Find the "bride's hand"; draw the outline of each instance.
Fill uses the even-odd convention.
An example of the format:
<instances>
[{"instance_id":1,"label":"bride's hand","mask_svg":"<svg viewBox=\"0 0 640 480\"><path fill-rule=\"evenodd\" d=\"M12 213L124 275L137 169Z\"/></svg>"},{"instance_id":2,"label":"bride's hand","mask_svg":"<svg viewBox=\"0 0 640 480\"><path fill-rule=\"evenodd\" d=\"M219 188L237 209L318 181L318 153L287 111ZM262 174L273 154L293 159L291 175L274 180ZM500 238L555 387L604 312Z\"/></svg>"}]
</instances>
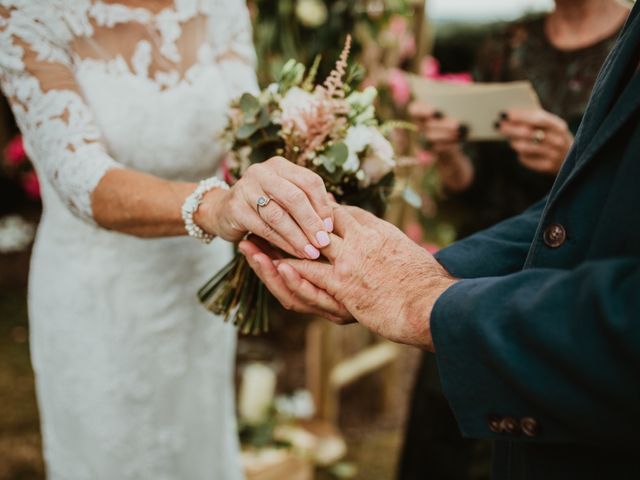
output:
<instances>
[{"instance_id":1,"label":"bride's hand","mask_svg":"<svg viewBox=\"0 0 640 480\"><path fill-rule=\"evenodd\" d=\"M274 157L266 161L249 167L242 177L231 189L205 199L199 221L202 228L229 241L238 242L249 232L261 237L290 254L302 258L317 259L320 255L319 249L326 247L330 242L328 232L333 231L333 212L324 183L320 176L281 157ZM260 197L271 198L266 206L258 208L257 204Z\"/></svg>"}]
</instances>

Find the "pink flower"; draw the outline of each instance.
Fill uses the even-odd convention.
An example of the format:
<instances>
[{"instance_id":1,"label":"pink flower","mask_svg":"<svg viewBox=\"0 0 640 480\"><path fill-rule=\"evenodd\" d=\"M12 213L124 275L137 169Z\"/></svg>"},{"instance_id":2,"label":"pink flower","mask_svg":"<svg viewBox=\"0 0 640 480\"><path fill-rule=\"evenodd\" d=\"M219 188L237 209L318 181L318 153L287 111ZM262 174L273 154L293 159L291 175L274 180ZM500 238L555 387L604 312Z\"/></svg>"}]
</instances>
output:
<instances>
[{"instance_id":1,"label":"pink flower","mask_svg":"<svg viewBox=\"0 0 640 480\"><path fill-rule=\"evenodd\" d=\"M406 76L402 70L393 68L389 71L387 79L388 86L391 90L393 100L396 105L401 107L407 104L410 99L411 95L410 85Z\"/></svg>"},{"instance_id":2,"label":"pink flower","mask_svg":"<svg viewBox=\"0 0 640 480\"><path fill-rule=\"evenodd\" d=\"M35 171L31 171L26 173L22 176L22 186L25 193L28 197L34 200L39 200L41 197L39 180Z\"/></svg>"},{"instance_id":3,"label":"pink flower","mask_svg":"<svg viewBox=\"0 0 640 480\"><path fill-rule=\"evenodd\" d=\"M428 55L422 60L420 72L422 76L429 79L450 83L464 84L473 83L473 76L468 72L445 74L440 73L440 65L437 59Z\"/></svg>"},{"instance_id":4,"label":"pink flower","mask_svg":"<svg viewBox=\"0 0 640 480\"><path fill-rule=\"evenodd\" d=\"M427 242L421 244L421 246L431 254L433 255L439 251L439 246L435 244Z\"/></svg>"},{"instance_id":5,"label":"pink flower","mask_svg":"<svg viewBox=\"0 0 640 480\"><path fill-rule=\"evenodd\" d=\"M389 24L389 28L390 32L394 34L397 37L404 36L407 32L408 27L406 18L401 15L395 14L391 18Z\"/></svg>"},{"instance_id":6,"label":"pink flower","mask_svg":"<svg viewBox=\"0 0 640 480\"><path fill-rule=\"evenodd\" d=\"M420 166L427 167L431 166L435 162L435 157L432 152L427 150L422 149L415 152L417 162Z\"/></svg>"},{"instance_id":7,"label":"pink flower","mask_svg":"<svg viewBox=\"0 0 640 480\"><path fill-rule=\"evenodd\" d=\"M420 72L422 76L426 78L433 79L440 75L440 66L439 61L435 58L431 56L426 56L421 63Z\"/></svg>"},{"instance_id":8,"label":"pink flower","mask_svg":"<svg viewBox=\"0 0 640 480\"><path fill-rule=\"evenodd\" d=\"M26 151L25 150L23 140L21 135L17 135L10 141L5 148L4 154L6 163L11 166L18 166L25 162L27 159Z\"/></svg>"},{"instance_id":9,"label":"pink flower","mask_svg":"<svg viewBox=\"0 0 640 480\"><path fill-rule=\"evenodd\" d=\"M404 233L412 240L417 243L421 243L423 238L423 232L422 228L420 224L415 222L408 224L405 228Z\"/></svg>"},{"instance_id":10,"label":"pink flower","mask_svg":"<svg viewBox=\"0 0 640 480\"><path fill-rule=\"evenodd\" d=\"M413 57L416 53L416 44L414 36L405 36L401 43L400 48L400 55L401 59L405 59Z\"/></svg>"}]
</instances>

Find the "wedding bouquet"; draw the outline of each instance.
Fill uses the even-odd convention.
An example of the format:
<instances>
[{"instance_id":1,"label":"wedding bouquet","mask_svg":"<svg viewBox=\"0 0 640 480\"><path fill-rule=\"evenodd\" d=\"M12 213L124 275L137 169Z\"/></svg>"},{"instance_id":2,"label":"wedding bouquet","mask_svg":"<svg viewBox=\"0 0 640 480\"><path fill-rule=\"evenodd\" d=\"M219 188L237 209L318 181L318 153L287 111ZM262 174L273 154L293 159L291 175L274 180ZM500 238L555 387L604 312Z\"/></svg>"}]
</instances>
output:
<instances>
[{"instance_id":1,"label":"wedding bouquet","mask_svg":"<svg viewBox=\"0 0 640 480\"><path fill-rule=\"evenodd\" d=\"M362 75L360 67L347 65L352 40L348 37L343 51L333 70L322 84L316 84L315 79L320 58L308 69L293 59L286 63L277 81L270 85L256 96L246 93L232 103L229 123L223 134L230 147L225 164L229 182L237 181L249 166L278 155L312 170L324 179L327 191L340 203L359 206L379 214L383 211L393 184L395 161L394 150L383 134L396 123L382 125L378 122L373 104L377 94L376 88L370 87L358 92L355 87ZM242 333L258 334L268 330L268 292L240 253L235 258L202 287L198 294L201 301L209 310L233 322Z\"/></svg>"}]
</instances>

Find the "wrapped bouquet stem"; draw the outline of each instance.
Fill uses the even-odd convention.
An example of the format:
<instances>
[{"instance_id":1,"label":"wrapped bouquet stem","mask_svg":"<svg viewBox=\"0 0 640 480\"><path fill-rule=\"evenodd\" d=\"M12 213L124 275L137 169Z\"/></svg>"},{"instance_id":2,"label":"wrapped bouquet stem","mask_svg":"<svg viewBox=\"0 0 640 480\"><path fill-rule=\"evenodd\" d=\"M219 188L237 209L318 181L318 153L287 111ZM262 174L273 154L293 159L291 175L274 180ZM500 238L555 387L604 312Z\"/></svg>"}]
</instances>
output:
<instances>
[{"instance_id":1,"label":"wrapped bouquet stem","mask_svg":"<svg viewBox=\"0 0 640 480\"><path fill-rule=\"evenodd\" d=\"M343 51L330 75L319 85L315 80L319 59L308 69L293 59L286 63L277 81L270 85L256 96L246 93L232 103L228 125L223 134L230 148L225 164L232 181L237 181L251 164L262 162L274 156L281 156L316 173L324 180L326 188L339 203L361 206L379 214L384 210L393 182L396 163L393 148L383 134L384 128L377 119L374 103L378 92L372 86L360 91L354 88L362 73L359 68L348 64L351 41L348 37ZM258 334L268 330L268 292L241 254L236 254L233 260L209 280L199 291L199 298L208 309L234 323L243 334Z\"/></svg>"}]
</instances>

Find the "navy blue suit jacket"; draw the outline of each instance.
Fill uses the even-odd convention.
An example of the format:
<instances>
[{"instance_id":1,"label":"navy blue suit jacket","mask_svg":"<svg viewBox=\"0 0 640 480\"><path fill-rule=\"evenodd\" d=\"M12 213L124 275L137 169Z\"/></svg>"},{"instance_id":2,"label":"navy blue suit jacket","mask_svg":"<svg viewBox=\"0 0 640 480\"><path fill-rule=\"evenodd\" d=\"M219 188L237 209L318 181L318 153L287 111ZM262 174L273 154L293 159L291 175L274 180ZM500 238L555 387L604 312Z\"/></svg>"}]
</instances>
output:
<instances>
[{"instance_id":1,"label":"navy blue suit jacket","mask_svg":"<svg viewBox=\"0 0 640 480\"><path fill-rule=\"evenodd\" d=\"M517 479L640 479L640 446L637 435L640 431L640 75L637 71L640 54L640 4L636 4L598 79L575 142L548 197L523 214L442 250L436 258L455 276L463 279L445 292L434 306L431 324L443 386L464 436L495 439L494 478Z\"/></svg>"}]
</instances>

